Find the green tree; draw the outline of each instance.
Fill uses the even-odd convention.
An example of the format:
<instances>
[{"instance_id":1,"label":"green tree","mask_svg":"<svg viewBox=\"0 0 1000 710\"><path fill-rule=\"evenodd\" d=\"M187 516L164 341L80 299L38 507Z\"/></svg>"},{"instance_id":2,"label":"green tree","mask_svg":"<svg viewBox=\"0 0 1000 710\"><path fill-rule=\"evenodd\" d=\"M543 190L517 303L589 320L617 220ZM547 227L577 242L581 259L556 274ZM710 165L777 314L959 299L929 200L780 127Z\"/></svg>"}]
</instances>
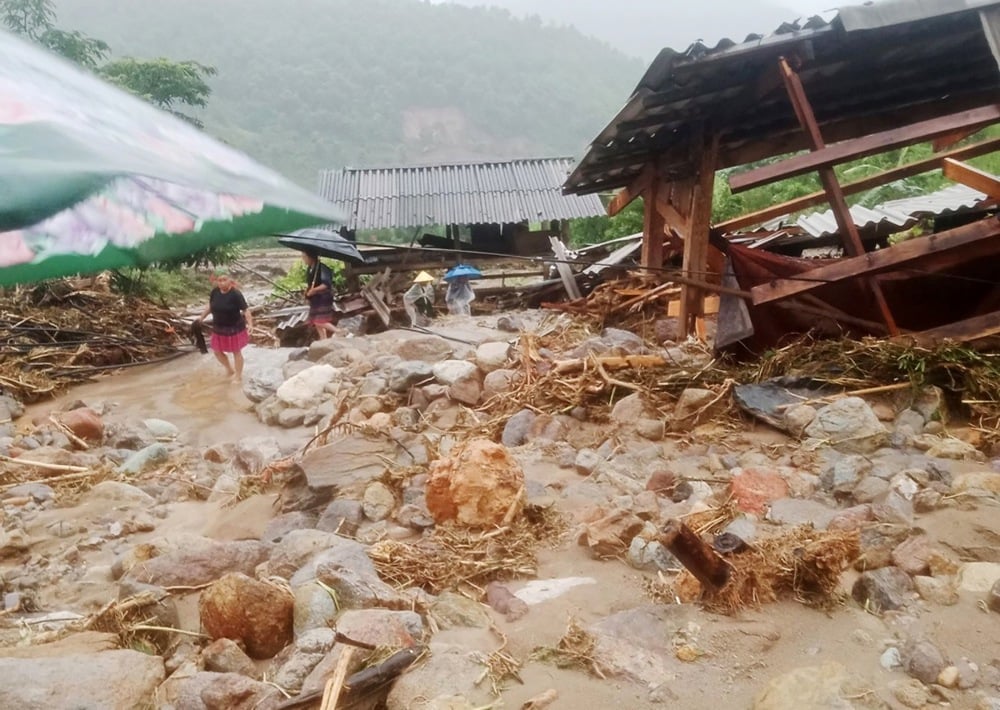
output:
<instances>
[{"instance_id":1,"label":"green tree","mask_svg":"<svg viewBox=\"0 0 1000 710\"><path fill-rule=\"evenodd\" d=\"M76 31L67 31L55 27L57 16L53 0L0 0L0 21L12 32L27 38L97 74L159 107L200 127L201 121L178 110L180 106L204 108L211 91L205 79L217 73L214 68L194 61L177 62L162 58L149 60L125 58L105 63L111 50L109 44Z\"/></svg>"},{"instance_id":2,"label":"green tree","mask_svg":"<svg viewBox=\"0 0 1000 710\"><path fill-rule=\"evenodd\" d=\"M124 58L107 63L98 72L105 79L143 98L154 105L202 128L201 121L178 110L179 105L205 108L211 89L204 79L215 74L216 69L191 60L177 62L162 58L147 60Z\"/></svg>"}]
</instances>

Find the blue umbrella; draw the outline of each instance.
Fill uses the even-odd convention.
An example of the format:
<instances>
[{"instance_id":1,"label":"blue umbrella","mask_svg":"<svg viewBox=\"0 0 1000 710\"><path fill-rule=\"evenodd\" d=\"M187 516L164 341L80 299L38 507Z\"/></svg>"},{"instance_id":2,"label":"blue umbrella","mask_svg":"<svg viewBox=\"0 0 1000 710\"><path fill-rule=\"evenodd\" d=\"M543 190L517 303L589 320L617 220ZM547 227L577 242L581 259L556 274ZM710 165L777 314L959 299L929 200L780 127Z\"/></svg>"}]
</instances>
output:
<instances>
[{"instance_id":1,"label":"blue umbrella","mask_svg":"<svg viewBox=\"0 0 1000 710\"><path fill-rule=\"evenodd\" d=\"M444 277L444 281L449 281L457 278L464 277L471 279L478 279L483 277L482 272L473 266L466 264L459 264L447 272Z\"/></svg>"}]
</instances>

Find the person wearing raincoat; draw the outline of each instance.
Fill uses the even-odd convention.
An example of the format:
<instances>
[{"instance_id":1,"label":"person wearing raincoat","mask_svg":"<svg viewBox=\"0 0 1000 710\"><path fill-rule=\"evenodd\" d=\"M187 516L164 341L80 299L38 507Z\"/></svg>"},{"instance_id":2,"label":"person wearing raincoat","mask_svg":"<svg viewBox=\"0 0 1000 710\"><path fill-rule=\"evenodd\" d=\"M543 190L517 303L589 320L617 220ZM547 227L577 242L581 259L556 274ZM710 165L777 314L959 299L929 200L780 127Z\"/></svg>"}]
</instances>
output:
<instances>
[{"instance_id":1,"label":"person wearing raincoat","mask_svg":"<svg viewBox=\"0 0 1000 710\"><path fill-rule=\"evenodd\" d=\"M435 297L433 284L434 278L425 271L421 271L415 278L413 283L403 296L404 307L410 318L411 326L422 326L427 325L434 315L434 310L433 306Z\"/></svg>"},{"instance_id":2,"label":"person wearing raincoat","mask_svg":"<svg viewBox=\"0 0 1000 710\"><path fill-rule=\"evenodd\" d=\"M448 287L445 298L449 311L452 315L471 316L471 303L475 298L475 293L472 287L469 276L458 276L448 280Z\"/></svg>"}]
</instances>

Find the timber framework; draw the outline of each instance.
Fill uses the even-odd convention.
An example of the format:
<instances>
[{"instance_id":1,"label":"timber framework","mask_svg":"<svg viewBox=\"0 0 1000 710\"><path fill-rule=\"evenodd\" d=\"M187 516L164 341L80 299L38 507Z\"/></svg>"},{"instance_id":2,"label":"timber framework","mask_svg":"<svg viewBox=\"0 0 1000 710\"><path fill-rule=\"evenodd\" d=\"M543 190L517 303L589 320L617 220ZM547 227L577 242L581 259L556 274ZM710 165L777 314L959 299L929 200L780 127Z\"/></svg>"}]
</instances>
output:
<instances>
[{"instance_id":1,"label":"timber framework","mask_svg":"<svg viewBox=\"0 0 1000 710\"><path fill-rule=\"evenodd\" d=\"M718 323L722 346L739 342L761 348L785 335L821 324L855 333L908 337L923 343L943 339L969 340L1000 333L1000 292L995 275L1000 264L1000 224L994 210L1000 194L1000 179L965 162L997 150L1000 139L982 131L1000 121L1000 0L897 0L841 9L829 21L818 16L739 43L724 40L712 49L699 43L682 52L662 50L619 113L595 139L564 185L565 193L580 195L617 190L606 211L613 216L638 197L644 204L642 265L655 271L669 262L680 265L680 335L695 333L708 293L735 289L739 295L724 295ZM982 194L975 207L958 219L937 221L931 234L895 243L867 241L852 216L847 197L887 183L934 170ZM845 258L813 261L748 248L738 238L744 230L824 203L831 210ZM718 178L727 179L733 194L807 173L818 174L822 191L713 225L712 206ZM933 156L859 180L842 183L833 168L847 162L910 145L933 142Z\"/></svg>"}]
</instances>

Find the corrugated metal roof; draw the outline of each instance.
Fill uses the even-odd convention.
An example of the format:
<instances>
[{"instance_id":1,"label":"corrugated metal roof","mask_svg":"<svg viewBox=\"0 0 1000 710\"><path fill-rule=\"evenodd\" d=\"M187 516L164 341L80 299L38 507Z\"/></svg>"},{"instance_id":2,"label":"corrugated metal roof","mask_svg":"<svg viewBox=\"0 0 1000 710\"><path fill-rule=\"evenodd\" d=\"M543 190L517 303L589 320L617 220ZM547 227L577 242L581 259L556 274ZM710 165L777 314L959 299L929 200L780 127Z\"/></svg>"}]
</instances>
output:
<instances>
[{"instance_id":1,"label":"corrugated metal roof","mask_svg":"<svg viewBox=\"0 0 1000 710\"><path fill-rule=\"evenodd\" d=\"M665 48L654 60L619 113L595 139L563 189L578 195L626 186L640 174L646 163L655 159L666 179L688 178L695 172L690 145L703 124L720 138L718 168L731 167L809 147L780 80L775 80L778 60L784 55L800 58L799 74L828 144L861 134L892 128L1000 100L1000 74L991 45L997 30L996 0L895 0L841 10L829 22L820 16L782 25L770 36L752 35L740 44L727 38L710 48L699 42L680 52Z\"/></svg>"},{"instance_id":2,"label":"corrugated metal roof","mask_svg":"<svg viewBox=\"0 0 1000 710\"><path fill-rule=\"evenodd\" d=\"M891 228L887 231L898 231L910 227L923 217L944 215L975 207L987 199L987 195L959 183L930 194L888 201L871 208L856 205L849 208L854 222L860 230ZM838 234L839 230L832 209L821 212L800 216L793 223L812 237L817 238ZM783 217L770 222L761 228L771 232L788 225L788 217Z\"/></svg>"},{"instance_id":3,"label":"corrugated metal roof","mask_svg":"<svg viewBox=\"0 0 1000 710\"><path fill-rule=\"evenodd\" d=\"M599 197L563 195L561 188L573 164L571 157L387 168L329 170L320 172L319 193L349 214L347 229L401 228L434 225L491 223L495 224L589 217L606 214Z\"/></svg>"}]
</instances>

